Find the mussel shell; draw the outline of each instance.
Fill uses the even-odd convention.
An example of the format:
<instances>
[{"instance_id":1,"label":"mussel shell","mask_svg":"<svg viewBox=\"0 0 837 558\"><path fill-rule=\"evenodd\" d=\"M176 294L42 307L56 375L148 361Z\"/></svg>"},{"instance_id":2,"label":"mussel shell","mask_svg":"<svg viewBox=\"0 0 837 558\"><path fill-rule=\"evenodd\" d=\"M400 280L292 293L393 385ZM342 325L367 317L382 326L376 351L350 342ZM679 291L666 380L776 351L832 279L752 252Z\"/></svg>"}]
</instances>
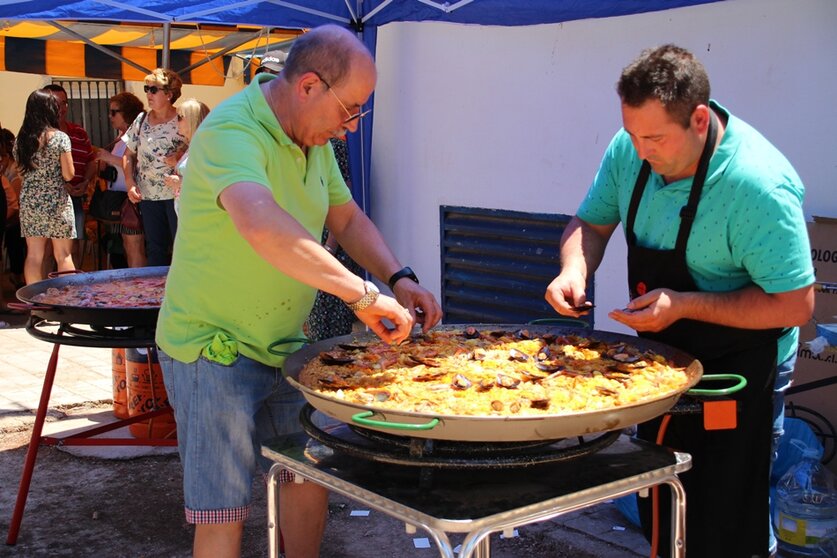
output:
<instances>
[{"instance_id":1,"label":"mussel shell","mask_svg":"<svg viewBox=\"0 0 837 558\"><path fill-rule=\"evenodd\" d=\"M339 348L349 351L363 351L367 349L369 345L357 344L346 344L342 343L337 345Z\"/></svg>"},{"instance_id":2,"label":"mussel shell","mask_svg":"<svg viewBox=\"0 0 837 558\"><path fill-rule=\"evenodd\" d=\"M509 360L520 362L527 362L530 357L526 354L516 349L513 348L509 350Z\"/></svg>"},{"instance_id":3,"label":"mussel shell","mask_svg":"<svg viewBox=\"0 0 837 558\"><path fill-rule=\"evenodd\" d=\"M632 355L624 352L617 352L613 354L608 356L614 360L624 363L635 363L641 359L641 357L636 355Z\"/></svg>"},{"instance_id":4,"label":"mussel shell","mask_svg":"<svg viewBox=\"0 0 837 558\"><path fill-rule=\"evenodd\" d=\"M333 376L319 378L318 382L320 386L326 389L336 389L334 390L353 387L347 382L341 378Z\"/></svg>"},{"instance_id":5,"label":"mussel shell","mask_svg":"<svg viewBox=\"0 0 837 558\"><path fill-rule=\"evenodd\" d=\"M490 379L482 379L477 385L477 389L482 392L487 391L491 389L495 386L495 381Z\"/></svg>"},{"instance_id":6,"label":"mussel shell","mask_svg":"<svg viewBox=\"0 0 837 558\"><path fill-rule=\"evenodd\" d=\"M547 362L539 362L541 361L535 363L535 366L540 370L550 373L559 371L565 368L563 365Z\"/></svg>"},{"instance_id":7,"label":"mussel shell","mask_svg":"<svg viewBox=\"0 0 837 558\"><path fill-rule=\"evenodd\" d=\"M463 336L468 339L476 339L481 337L480 331L473 327L467 327L463 333Z\"/></svg>"},{"instance_id":8,"label":"mussel shell","mask_svg":"<svg viewBox=\"0 0 837 558\"><path fill-rule=\"evenodd\" d=\"M519 339L525 340L529 340L534 338L530 331L526 329L520 329L515 332L515 337Z\"/></svg>"},{"instance_id":9,"label":"mussel shell","mask_svg":"<svg viewBox=\"0 0 837 558\"><path fill-rule=\"evenodd\" d=\"M456 389L464 390L469 388L472 386L472 382L465 376L461 374L456 374L454 377L451 385Z\"/></svg>"},{"instance_id":10,"label":"mussel shell","mask_svg":"<svg viewBox=\"0 0 837 558\"><path fill-rule=\"evenodd\" d=\"M322 363L328 365L341 365L353 363L355 358L342 351L327 351L319 353L319 357Z\"/></svg>"},{"instance_id":11,"label":"mussel shell","mask_svg":"<svg viewBox=\"0 0 837 558\"><path fill-rule=\"evenodd\" d=\"M509 389L515 389L520 385L521 380L517 378L513 378L507 375L503 374L497 374L496 379L496 384L497 386Z\"/></svg>"}]
</instances>

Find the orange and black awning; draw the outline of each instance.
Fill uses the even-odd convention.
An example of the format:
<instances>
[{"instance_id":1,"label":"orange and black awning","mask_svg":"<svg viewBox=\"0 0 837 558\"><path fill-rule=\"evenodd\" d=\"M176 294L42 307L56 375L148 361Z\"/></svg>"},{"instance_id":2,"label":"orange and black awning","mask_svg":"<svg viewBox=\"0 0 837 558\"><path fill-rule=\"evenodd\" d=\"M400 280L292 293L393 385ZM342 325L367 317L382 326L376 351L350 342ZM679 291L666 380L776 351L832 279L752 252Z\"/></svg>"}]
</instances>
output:
<instances>
[{"instance_id":1,"label":"orange and black awning","mask_svg":"<svg viewBox=\"0 0 837 558\"><path fill-rule=\"evenodd\" d=\"M133 24L129 25L82 22L45 22L25 21L0 30L0 71L31 73L67 77L79 77L141 81L152 70L163 65L163 32L160 26ZM296 37L302 31L292 30L265 30L232 26L191 26L171 27L169 41L169 67L180 74L184 84L223 85L233 56L237 54L246 57Z\"/></svg>"}]
</instances>

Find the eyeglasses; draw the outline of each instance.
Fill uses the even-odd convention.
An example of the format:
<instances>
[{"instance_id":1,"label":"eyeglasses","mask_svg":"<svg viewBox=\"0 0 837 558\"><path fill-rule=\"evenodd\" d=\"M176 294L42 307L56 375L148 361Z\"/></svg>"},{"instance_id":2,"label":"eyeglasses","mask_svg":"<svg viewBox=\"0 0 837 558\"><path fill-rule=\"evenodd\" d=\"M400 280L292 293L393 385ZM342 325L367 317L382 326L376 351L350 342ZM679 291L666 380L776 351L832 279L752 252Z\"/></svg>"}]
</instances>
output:
<instances>
[{"instance_id":1,"label":"eyeglasses","mask_svg":"<svg viewBox=\"0 0 837 558\"><path fill-rule=\"evenodd\" d=\"M150 93L155 94L162 90L166 88L161 88L157 86L153 86L145 85L143 89L145 93Z\"/></svg>"},{"instance_id":2,"label":"eyeglasses","mask_svg":"<svg viewBox=\"0 0 837 558\"><path fill-rule=\"evenodd\" d=\"M348 110L346 106L334 92L329 83L325 80L316 72L312 72L319 78L343 109L347 115L347 117L343 122L344 125L355 121L371 113L371 109L353 114Z\"/></svg>"},{"instance_id":3,"label":"eyeglasses","mask_svg":"<svg viewBox=\"0 0 837 558\"><path fill-rule=\"evenodd\" d=\"M109 112L110 116L114 116L118 113L124 112L122 110L116 109L110 109Z\"/></svg>"}]
</instances>

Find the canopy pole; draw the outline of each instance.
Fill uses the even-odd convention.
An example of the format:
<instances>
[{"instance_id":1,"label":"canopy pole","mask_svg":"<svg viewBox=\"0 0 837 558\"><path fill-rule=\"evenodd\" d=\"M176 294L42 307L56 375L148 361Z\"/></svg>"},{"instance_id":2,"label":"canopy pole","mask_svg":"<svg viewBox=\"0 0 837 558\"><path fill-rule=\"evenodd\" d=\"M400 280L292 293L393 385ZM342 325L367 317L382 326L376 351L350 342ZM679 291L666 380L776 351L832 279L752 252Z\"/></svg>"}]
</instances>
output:
<instances>
[{"instance_id":1,"label":"canopy pole","mask_svg":"<svg viewBox=\"0 0 837 558\"><path fill-rule=\"evenodd\" d=\"M171 26L170 22L163 22L163 39L162 62L162 68L170 69L170 53L171 31Z\"/></svg>"},{"instance_id":2,"label":"canopy pole","mask_svg":"<svg viewBox=\"0 0 837 558\"><path fill-rule=\"evenodd\" d=\"M178 71L178 73L183 74L208 63L213 60L223 56L240 46L259 38L263 31L258 31L252 35L242 39L238 42L227 47L217 52L211 54L207 52L205 45L203 50L205 58ZM277 46L285 43L289 41L285 41L272 45ZM270 48L269 37L268 35L268 43L265 48ZM268 34L270 33L270 28L268 28Z\"/></svg>"}]
</instances>

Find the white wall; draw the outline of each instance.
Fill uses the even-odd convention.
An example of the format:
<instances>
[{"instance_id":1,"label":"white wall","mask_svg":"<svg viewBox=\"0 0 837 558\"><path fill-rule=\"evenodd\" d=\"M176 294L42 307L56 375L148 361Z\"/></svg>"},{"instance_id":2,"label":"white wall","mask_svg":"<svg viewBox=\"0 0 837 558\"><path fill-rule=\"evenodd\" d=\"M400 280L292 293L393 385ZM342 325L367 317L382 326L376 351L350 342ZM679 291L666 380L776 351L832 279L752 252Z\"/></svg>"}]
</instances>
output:
<instances>
[{"instance_id":1,"label":"white wall","mask_svg":"<svg viewBox=\"0 0 837 558\"><path fill-rule=\"evenodd\" d=\"M0 126L11 130L16 136L22 124L26 102L29 96L33 91L51 83L51 77L35 74L29 74L16 72L0 71L0 90L2 94L0 104Z\"/></svg>"},{"instance_id":2,"label":"white wall","mask_svg":"<svg viewBox=\"0 0 837 558\"><path fill-rule=\"evenodd\" d=\"M618 99L613 87L621 71L642 49L671 41L695 52L708 69L715 99L758 129L790 158L807 186L806 214L837 216L837 149L834 57L837 52L837 3L833 0L731 0L699 6L633 16L524 27L489 27L431 23L390 24L379 30L377 52L379 83L376 93L373 143L372 194L373 218L401 260L415 269L425 286L440 295L439 205L457 205L573 215L596 170L604 148L621 124ZM596 277L596 328L627 331L606 316L609 309L623 306L627 301L624 238L618 230Z\"/></svg>"}]
</instances>

